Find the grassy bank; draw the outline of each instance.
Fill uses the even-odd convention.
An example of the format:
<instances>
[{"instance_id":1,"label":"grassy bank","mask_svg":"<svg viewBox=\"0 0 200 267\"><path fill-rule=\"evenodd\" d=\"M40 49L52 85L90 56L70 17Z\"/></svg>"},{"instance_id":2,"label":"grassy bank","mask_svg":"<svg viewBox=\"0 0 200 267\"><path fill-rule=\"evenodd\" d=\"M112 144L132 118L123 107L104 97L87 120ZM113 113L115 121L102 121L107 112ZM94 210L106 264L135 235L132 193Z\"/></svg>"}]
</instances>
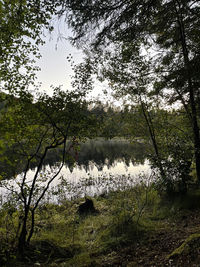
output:
<instances>
[{"instance_id":1,"label":"grassy bank","mask_svg":"<svg viewBox=\"0 0 200 267\"><path fill-rule=\"evenodd\" d=\"M39 208L36 217L35 232L31 242L24 255L23 261L17 258L16 254L17 238L19 221L18 217L20 211L10 206L4 206L0 212L0 266L99 266L188 266L199 262L198 253L200 246L199 236L200 230L199 222L200 194L200 190L189 192L187 196L174 196L172 197L160 196L154 188L141 185L132 189L121 192L114 192L107 195L103 195L92 199L96 210L94 213L86 213L81 215L77 212L80 205L85 199L79 199L75 201L64 201L62 205L46 204Z\"/></svg>"}]
</instances>

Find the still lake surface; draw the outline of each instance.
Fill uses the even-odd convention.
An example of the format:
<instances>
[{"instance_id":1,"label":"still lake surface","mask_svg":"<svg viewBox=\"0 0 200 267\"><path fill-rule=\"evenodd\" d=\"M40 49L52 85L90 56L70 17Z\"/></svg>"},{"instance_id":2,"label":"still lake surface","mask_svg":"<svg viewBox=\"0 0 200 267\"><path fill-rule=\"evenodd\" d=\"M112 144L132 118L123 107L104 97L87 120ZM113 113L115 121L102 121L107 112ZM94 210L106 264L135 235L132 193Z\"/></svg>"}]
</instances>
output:
<instances>
[{"instance_id":1,"label":"still lake surface","mask_svg":"<svg viewBox=\"0 0 200 267\"><path fill-rule=\"evenodd\" d=\"M147 154L145 146L141 143L130 144L128 141L120 139L106 140L100 138L95 140L89 140L85 143L81 145L75 165L73 167L69 164L64 166L58 177L52 182L50 189L46 194L45 201L59 202L67 198L71 198L81 197L87 195L97 195L114 190L126 188L132 186L137 183L142 179L148 178L150 174L150 166L148 160L146 160L146 154ZM55 153L48 156L40 175L42 177L41 181L45 177L51 177L56 170L56 166L59 166L58 159L58 155ZM17 184L23 178L23 173L16 178L14 183L11 179L7 187L12 189L18 191L19 187ZM28 178L27 185L31 182L35 172L34 168L28 171ZM1 187L1 194L9 198L9 190ZM38 180L38 185L43 183Z\"/></svg>"}]
</instances>

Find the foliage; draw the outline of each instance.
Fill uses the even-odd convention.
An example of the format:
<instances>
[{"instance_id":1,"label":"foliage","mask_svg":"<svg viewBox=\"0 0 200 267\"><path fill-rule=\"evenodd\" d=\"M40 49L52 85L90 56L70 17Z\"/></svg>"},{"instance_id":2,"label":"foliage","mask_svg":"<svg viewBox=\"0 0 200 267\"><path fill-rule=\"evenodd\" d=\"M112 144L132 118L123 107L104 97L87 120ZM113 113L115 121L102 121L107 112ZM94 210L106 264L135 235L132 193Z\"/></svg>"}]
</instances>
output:
<instances>
[{"instance_id":1,"label":"foliage","mask_svg":"<svg viewBox=\"0 0 200 267\"><path fill-rule=\"evenodd\" d=\"M87 104L82 94L77 91L64 92L56 88L52 97L43 94L39 95L37 101L33 104L32 95L24 93L22 97L13 99L2 114L1 121L2 135L2 139L6 145L12 152L12 159L9 155L3 154L4 160L17 172L19 167L23 167L23 173L21 177L17 179L16 184L20 187L18 192L16 186L12 187L7 187L19 201L18 205L22 205L23 209L22 218L22 224L19 235L19 244L23 245L30 240L34 230L34 214L40 202L43 198L50 185L60 172L64 164L67 157L74 157L78 148L79 142L90 136L93 128L95 127L95 123L87 108ZM42 166L45 158L49 151L59 147L62 149L62 154L61 163L49 172L42 172ZM37 166L32 178L28 176L28 171L31 164L37 162ZM30 214L32 218L31 226L27 234L28 227L27 223ZM5 186L8 183L4 181Z\"/></svg>"},{"instance_id":2,"label":"foliage","mask_svg":"<svg viewBox=\"0 0 200 267\"><path fill-rule=\"evenodd\" d=\"M198 180L200 180L200 146L199 123L199 49L199 26L200 22L199 17L199 3L191 1L181 1L177 0L163 1L146 1L142 3L138 1L127 1L121 2L116 0L111 2L89 1L70 0L60 9L64 13L66 10L68 24L74 30L75 34L71 41L76 45L83 46L87 56L91 63L94 72L101 80L107 79L118 97L127 96L128 100L141 104L146 123L150 134L158 164L163 180L166 176L162 163L162 152L159 148L157 142L157 137L154 132L155 124L151 121L150 110L163 104L173 106L175 103L184 108L185 116L187 117L189 130L192 134L192 142L194 158ZM190 147L190 140L187 140Z\"/></svg>"},{"instance_id":3,"label":"foliage","mask_svg":"<svg viewBox=\"0 0 200 267\"><path fill-rule=\"evenodd\" d=\"M12 95L1 94L0 112L0 164L2 168L9 165L10 173L3 171L0 175L1 184L11 191L11 199L1 210L0 228L2 264L9 257L14 259L15 255L16 242L18 238L18 250L22 256L32 237L36 241L49 240L45 244L48 248L46 254L48 263L51 259L51 253L58 254L61 258L66 252L69 257L65 260L67 265L96 265L91 259L95 253L101 256L105 252L112 251L137 240L142 230L156 228L156 223L149 219L164 214L174 214L173 209L160 208L161 198L155 188L164 189L169 193L186 193L191 179L190 167L195 165L198 182L200 178L200 143L199 44L200 7L198 1L161 0L157 1L94 1L68 0L64 1L12 1L2 0L0 4L0 89L9 91ZM63 206L40 206L45 195L67 161L73 164L78 154L80 143L89 138L97 134L110 139L116 136L126 136L134 142L138 139L147 145L148 156L155 171L153 179L158 178L155 184L142 183L132 188L133 183L127 184L118 177L108 177L106 187L111 191L117 188L117 192L104 193L100 202L95 203L101 212L97 215L81 218L76 214L77 202L72 208L70 203L66 202L67 212ZM78 66L73 66L72 59L68 58L75 72L72 86L74 90L64 92L55 87L53 97L41 93L36 98L27 90L29 86L34 84L35 74L35 57L39 57L39 45L43 44L41 33L44 28L51 30L50 20L53 14L63 15L66 11L66 20L74 32L73 43L83 48L86 55L85 61ZM94 74L101 81L107 80L115 93L117 99L124 98L122 110L100 105L88 110L88 104L85 100L86 94L92 90ZM46 159L55 148L60 152L58 165L45 171L41 167ZM80 181L81 191L92 184L92 179ZM63 193L63 188L70 189L70 184L63 182L57 193ZM22 169L22 175L13 181L4 180L11 175L15 178ZM36 165L33 177L29 177L28 170ZM40 246L35 245L34 256L41 253ZM73 244L70 249L66 248L67 243ZM49 241L57 245L50 246ZM16 183L18 189L11 183ZM96 126L100 121L101 127Z\"/></svg>"},{"instance_id":4,"label":"foliage","mask_svg":"<svg viewBox=\"0 0 200 267\"><path fill-rule=\"evenodd\" d=\"M50 20L56 9L56 1L37 1L33 0L29 1L11 1L3 0L0 4L0 77L0 89L5 91L6 90L12 91L16 94L28 87L30 83L32 83L35 78L35 71L38 69L35 65L35 58L40 57L39 50L39 45L43 44L42 32L44 28L51 30L53 29L50 24Z\"/></svg>"}]
</instances>

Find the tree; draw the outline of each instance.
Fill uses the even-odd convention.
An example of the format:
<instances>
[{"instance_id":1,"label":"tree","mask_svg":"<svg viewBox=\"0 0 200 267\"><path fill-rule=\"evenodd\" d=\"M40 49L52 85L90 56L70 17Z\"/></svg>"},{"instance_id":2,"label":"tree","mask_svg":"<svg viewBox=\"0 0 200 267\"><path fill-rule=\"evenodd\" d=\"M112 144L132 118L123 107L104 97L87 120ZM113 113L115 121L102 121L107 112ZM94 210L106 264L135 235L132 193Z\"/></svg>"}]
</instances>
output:
<instances>
[{"instance_id":1,"label":"tree","mask_svg":"<svg viewBox=\"0 0 200 267\"><path fill-rule=\"evenodd\" d=\"M0 101L1 111L5 106L6 102L11 102L11 98L10 94L20 97L27 91L30 86L34 84L35 76L38 69L35 64L35 58L40 57L39 50L39 45L43 45L43 40L42 33L44 29L52 30L51 21L51 17L55 12L57 4L56 1L46 0L39 1L35 0L26 1L22 0L2 0L0 3ZM2 134L3 129L1 128L0 136L1 140L1 150L6 149L5 145L2 140ZM1 167L5 168L5 160L3 159L0 163ZM9 174L13 173L14 168L8 170ZM10 161L13 155L10 152Z\"/></svg>"},{"instance_id":2,"label":"tree","mask_svg":"<svg viewBox=\"0 0 200 267\"><path fill-rule=\"evenodd\" d=\"M35 57L40 57L39 52L39 45L43 44L42 33L44 29L52 30L53 28L50 23L50 19L55 12L56 11L57 1L45 0L40 1L36 0L25 1L23 0L4 0L0 2L0 90L8 90L16 93L23 89L27 88L31 82L35 79L35 72L37 68L35 65Z\"/></svg>"},{"instance_id":3,"label":"tree","mask_svg":"<svg viewBox=\"0 0 200 267\"><path fill-rule=\"evenodd\" d=\"M141 68L141 61L145 67L147 61L146 74L143 70L142 75L133 79L132 94L134 94L134 87L136 82L141 79L141 76L151 78L145 82L146 88L154 94L162 96L168 104L177 103L177 102L182 104L188 116L193 134L193 148L196 166L198 181L200 181L200 132L198 108L199 98L199 50L200 42L199 38L200 34L200 7L198 1L183 1L175 0L165 1L161 0L133 1L128 0L122 1L115 0L110 2L104 1L89 1L69 0L64 2L61 11L67 11L67 19L68 23L73 29L75 35L72 39L73 43L84 47L85 50L90 50L87 54L91 57L98 53L98 62L105 67L106 64L104 59L108 57L108 53L119 55L123 62L119 66L127 76L132 75L132 78ZM128 64L134 61L139 56L143 57L132 68L128 68ZM124 62L127 68L123 70ZM125 52L125 61L122 59ZM107 45L108 49L104 49Z\"/></svg>"},{"instance_id":4,"label":"tree","mask_svg":"<svg viewBox=\"0 0 200 267\"><path fill-rule=\"evenodd\" d=\"M19 241L18 246L20 254L23 254L25 246L29 243L34 231L34 219L35 211L48 190L50 185L59 174L67 159L74 154L72 152L77 150L79 143L91 135L95 133L94 129L95 125L94 118L88 110L86 101L84 99L84 95L77 90L64 92L56 88L52 97L42 93L34 103L32 95L27 93L21 98L15 98L8 106L6 111L2 113L1 126L3 133L4 142L13 152L13 163L9 157L9 163L15 166L19 165L23 166L23 177L18 181L19 191L15 188L10 188L19 200L18 205L23 207L23 212L21 215L20 224ZM55 169L50 173L42 172L42 168L45 159L50 151L59 147L62 151L61 161ZM32 178L28 177L28 171L32 164L36 165L36 169ZM29 228L28 224L28 220L32 220Z\"/></svg>"}]
</instances>

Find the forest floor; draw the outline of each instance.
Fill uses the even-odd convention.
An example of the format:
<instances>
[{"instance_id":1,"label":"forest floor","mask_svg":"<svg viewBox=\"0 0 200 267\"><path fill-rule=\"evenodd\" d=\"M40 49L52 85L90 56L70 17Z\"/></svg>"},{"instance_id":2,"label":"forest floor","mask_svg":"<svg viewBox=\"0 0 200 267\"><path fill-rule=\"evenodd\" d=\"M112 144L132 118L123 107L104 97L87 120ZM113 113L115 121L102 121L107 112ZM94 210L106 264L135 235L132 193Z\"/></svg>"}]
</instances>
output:
<instances>
[{"instance_id":1,"label":"forest floor","mask_svg":"<svg viewBox=\"0 0 200 267\"><path fill-rule=\"evenodd\" d=\"M41 266L62 267L71 266L73 267L92 266L96 267L101 266L118 266L126 267L137 266L141 267L146 266L167 266L194 267L200 266L200 196L199 191L185 197L161 200L155 191L149 193L148 202L146 201L143 193L138 196L138 191L116 192L110 195L93 199L97 212L93 214L87 214L80 216L77 212L82 200L77 200L73 202L68 201L61 205L48 204L40 208L36 217L36 230L30 246L28 247L23 259L20 261L14 257L0 264L0 266ZM135 214L130 208L134 205ZM137 199L137 206L135 203Z\"/></svg>"},{"instance_id":2,"label":"forest floor","mask_svg":"<svg viewBox=\"0 0 200 267\"><path fill-rule=\"evenodd\" d=\"M147 266L151 267L156 266L177 266L184 267L191 266L195 267L200 266L200 235L199 237L200 229L200 211L194 210L196 211L187 212L187 216L183 214L180 218L173 220L172 219L163 221L163 227L162 227L151 232L146 233L140 241L133 245L127 246L115 252L116 257L110 265L105 264L104 266ZM182 244L186 245L182 251L178 250L174 255L172 255L174 251L182 245ZM194 244L192 243L187 244L188 237L192 238L191 237L195 240Z\"/></svg>"}]
</instances>

